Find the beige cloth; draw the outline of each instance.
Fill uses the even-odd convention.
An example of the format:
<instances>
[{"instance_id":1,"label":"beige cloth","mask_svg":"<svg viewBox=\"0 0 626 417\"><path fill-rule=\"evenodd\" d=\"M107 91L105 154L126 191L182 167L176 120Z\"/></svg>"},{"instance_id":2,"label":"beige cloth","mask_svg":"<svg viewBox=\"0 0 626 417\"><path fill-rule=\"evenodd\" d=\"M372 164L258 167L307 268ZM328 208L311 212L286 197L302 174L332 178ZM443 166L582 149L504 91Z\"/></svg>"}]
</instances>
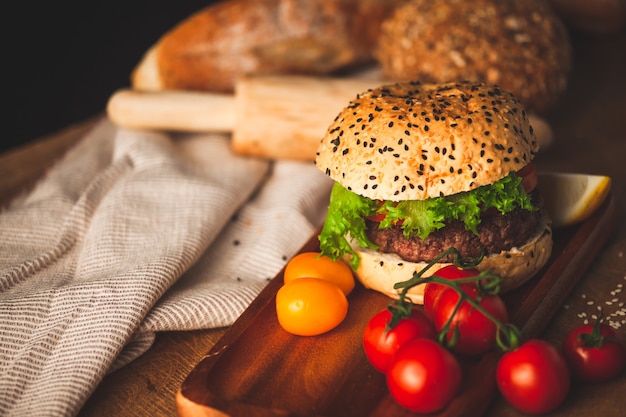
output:
<instances>
[{"instance_id":1,"label":"beige cloth","mask_svg":"<svg viewBox=\"0 0 626 417\"><path fill-rule=\"evenodd\" d=\"M145 133L118 129L103 119L33 190L0 214L0 416L75 415L106 373L133 360L149 348L157 331L218 327L231 324L260 291L323 222L331 182L310 163L282 161L272 162L232 155L228 137L216 135Z\"/></svg>"}]
</instances>

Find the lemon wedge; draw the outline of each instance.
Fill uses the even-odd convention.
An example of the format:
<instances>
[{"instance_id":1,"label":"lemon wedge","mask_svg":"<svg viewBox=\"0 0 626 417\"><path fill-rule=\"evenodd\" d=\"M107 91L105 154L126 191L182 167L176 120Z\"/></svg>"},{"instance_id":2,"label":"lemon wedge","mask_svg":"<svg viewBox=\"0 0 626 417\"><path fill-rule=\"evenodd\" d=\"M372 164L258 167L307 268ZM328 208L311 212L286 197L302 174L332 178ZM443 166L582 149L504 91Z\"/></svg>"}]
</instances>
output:
<instances>
[{"instance_id":1,"label":"lemon wedge","mask_svg":"<svg viewBox=\"0 0 626 417\"><path fill-rule=\"evenodd\" d=\"M544 202L544 207L552 221L552 227L565 227L583 221L593 213L603 202L609 193L611 182L611 178L607 176L579 174L575 173L546 172L538 174L538 182Z\"/></svg>"}]
</instances>

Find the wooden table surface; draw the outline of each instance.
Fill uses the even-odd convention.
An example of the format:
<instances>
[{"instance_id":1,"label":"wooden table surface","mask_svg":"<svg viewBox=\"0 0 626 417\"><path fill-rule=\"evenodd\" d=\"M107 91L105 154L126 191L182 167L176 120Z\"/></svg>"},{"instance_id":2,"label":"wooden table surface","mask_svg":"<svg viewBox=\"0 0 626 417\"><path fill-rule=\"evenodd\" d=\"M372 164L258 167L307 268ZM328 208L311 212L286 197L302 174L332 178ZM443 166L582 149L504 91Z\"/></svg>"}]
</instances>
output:
<instances>
[{"instance_id":1,"label":"wooden table surface","mask_svg":"<svg viewBox=\"0 0 626 417\"><path fill-rule=\"evenodd\" d=\"M567 92L556 109L547 118L554 130L555 142L550 148L542 151L535 160L539 169L610 175L613 180L613 193L617 201L619 219L614 233L548 328L543 338L558 344L568 330L593 314L602 306L605 314L619 326L619 330L626 338L626 320L624 303L626 292L615 291L626 286L626 187L626 33L618 36L600 38L578 35L573 37L574 53L574 66ZM225 328L187 332L170 332L158 334L153 347L145 354L130 364L106 377L82 409L80 416L175 416L175 394L185 377L223 333ZM95 122L91 119L0 155L0 207L31 187ZM604 384L574 384L566 403L551 415L557 416L620 415L626 410L626 373L618 379ZM488 416L516 416L521 415L499 399L488 412Z\"/></svg>"}]
</instances>

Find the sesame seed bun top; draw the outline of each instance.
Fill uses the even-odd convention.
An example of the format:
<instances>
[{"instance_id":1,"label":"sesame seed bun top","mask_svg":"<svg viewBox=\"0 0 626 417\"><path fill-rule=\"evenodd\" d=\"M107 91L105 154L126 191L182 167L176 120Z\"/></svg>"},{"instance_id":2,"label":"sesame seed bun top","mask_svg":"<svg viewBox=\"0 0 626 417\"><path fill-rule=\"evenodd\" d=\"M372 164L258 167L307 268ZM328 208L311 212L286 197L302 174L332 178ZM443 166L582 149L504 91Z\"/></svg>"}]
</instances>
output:
<instances>
[{"instance_id":1,"label":"sesame seed bun top","mask_svg":"<svg viewBox=\"0 0 626 417\"><path fill-rule=\"evenodd\" d=\"M495 86L472 82L436 84L400 83L382 86L360 94L345 107L329 127L319 146L315 162L318 168L353 192L373 199L398 201L423 199L467 191L493 183L512 172L521 169L531 161L539 148L523 107L512 95Z\"/></svg>"}]
</instances>

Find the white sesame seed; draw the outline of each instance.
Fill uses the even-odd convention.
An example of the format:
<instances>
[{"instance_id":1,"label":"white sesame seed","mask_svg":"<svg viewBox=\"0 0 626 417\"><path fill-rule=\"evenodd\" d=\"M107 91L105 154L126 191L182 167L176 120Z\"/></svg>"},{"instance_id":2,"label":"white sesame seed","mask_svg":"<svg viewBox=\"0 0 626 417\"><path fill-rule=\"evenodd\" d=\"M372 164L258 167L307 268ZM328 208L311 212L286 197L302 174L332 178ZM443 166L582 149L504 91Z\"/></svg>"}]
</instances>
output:
<instances>
[{"instance_id":1,"label":"white sesame seed","mask_svg":"<svg viewBox=\"0 0 626 417\"><path fill-rule=\"evenodd\" d=\"M593 305L594 303L594 301L590 300L592 301L588 301L587 304L588 305Z\"/></svg>"}]
</instances>

